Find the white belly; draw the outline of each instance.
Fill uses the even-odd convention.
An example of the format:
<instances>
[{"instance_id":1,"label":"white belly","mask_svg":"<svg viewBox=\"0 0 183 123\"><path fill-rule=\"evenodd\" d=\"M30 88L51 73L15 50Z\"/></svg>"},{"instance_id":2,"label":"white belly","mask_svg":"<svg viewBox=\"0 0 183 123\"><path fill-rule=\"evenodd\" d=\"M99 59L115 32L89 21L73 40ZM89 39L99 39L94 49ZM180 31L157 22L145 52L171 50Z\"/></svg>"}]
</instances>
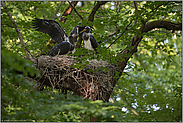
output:
<instances>
[{"instance_id":1,"label":"white belly","mask_svg":"<svg viewBox=\"0 0 183 123\"><path fill-rule=\"evenodd\" d=\"M84 40L84 47L89 50L94 50L91 45L90 38L87 39L89 40Z\"/></svg>"}]
</instances>

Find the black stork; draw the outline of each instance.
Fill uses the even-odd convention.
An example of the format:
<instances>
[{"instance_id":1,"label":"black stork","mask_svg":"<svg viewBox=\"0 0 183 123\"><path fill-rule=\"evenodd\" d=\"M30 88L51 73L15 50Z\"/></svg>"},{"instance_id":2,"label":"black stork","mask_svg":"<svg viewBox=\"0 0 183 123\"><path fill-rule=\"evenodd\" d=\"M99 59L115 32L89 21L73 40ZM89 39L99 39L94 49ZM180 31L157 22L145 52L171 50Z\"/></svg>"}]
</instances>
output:
<instances>
[{"instance_id":1,"label":"black stork","mask_svg":"<svg viewBox=\"0 0 183 123\"><path fill-rule=\"evenodd\" d=\"M90 32L90 30L91 30L89 26L87 26L79 33L83 33L82 36L82 37L84 41L84 47L89 50L95 50L96 52L96 48L97 48L99 44L94 37Z\"/></svg>"},{"instance_id":2,"label":"black stork","mask_svg":"<svg viewBox=\"0 0 183 123\"><path fill-rule=\"evenodd\" d=\"M52 49L48 54L49 55L54 56L58 54L60 55L64 55L68 53L74 53L76 51L75 48L75 44L77 40L78 34L77 30L79 30L79 27L76 26L73 30L72 33L72 35L68 36L64 30L59 24L57 21L44 19L37 19L36 17L34 21L33 19L33 29L34 27L36 31L38 31L42 32L51 36L51 38L55 40L55 41L59 44L57 45L53 48Z\"/></svg>"}]
</instances>

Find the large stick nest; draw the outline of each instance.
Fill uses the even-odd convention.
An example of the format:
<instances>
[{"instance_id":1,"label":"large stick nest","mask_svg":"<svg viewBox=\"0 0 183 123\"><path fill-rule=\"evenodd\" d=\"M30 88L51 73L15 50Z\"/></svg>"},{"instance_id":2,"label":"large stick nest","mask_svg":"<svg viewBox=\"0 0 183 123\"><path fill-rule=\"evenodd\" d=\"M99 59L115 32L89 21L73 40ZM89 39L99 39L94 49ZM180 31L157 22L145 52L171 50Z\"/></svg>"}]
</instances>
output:
<instances>
[{"instance_id":1,"label":"large stick nest","mask_svg":"<svg viewBox=\"0 0 183 123\"><path fill-rule=\"evenodd\" d=\"M94 60L87 60L81 65L85 64L85 66L79 66L84 69L71 67L71 65L76 65L77 61L75 59L76 57L64 55L58 55L54 57L46 56L40 56L37 60L37 68L40 70L41 74L41 78L37 79L38 84L39 82L40 88L44 85L52 87L53 89L57 89L68 90L73 91L75 94L83 96L84 98L88 98L94 100L101 99L99 100L108 101L104 98L109 94L110 95L113 89L113 78L115 75L116 68L112 65L105 61L93 59Z\"/></svg>"}]
</instances>

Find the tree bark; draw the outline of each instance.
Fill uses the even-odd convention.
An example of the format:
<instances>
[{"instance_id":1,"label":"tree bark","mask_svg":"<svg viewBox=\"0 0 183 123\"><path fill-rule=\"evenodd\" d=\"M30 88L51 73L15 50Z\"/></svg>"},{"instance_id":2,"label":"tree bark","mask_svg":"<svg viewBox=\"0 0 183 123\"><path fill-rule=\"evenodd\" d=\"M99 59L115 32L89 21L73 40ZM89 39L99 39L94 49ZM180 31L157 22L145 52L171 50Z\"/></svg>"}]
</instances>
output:
<instances>
[{"instance_id":1,"label":"tree bark","mask_svg":"<svg viewBox=\"0 0 183 123\"><path fill-rule=\"evenodd\" d=\"M181 30L182 32L182 23L175 23L167 21L163 21L159 20L157 21L153 21L146 24L144 30L143 28L143 32L147 32L156 28L163 28L167 30L172 30L173 33L175 30Z\"/></svg>"},{"instance_id":2,"label":"tree bark","mask_svg":"<svg viewBox=\"0 0 183 123\"><path fill-rule=\"evenodd\" d=\"M92 21L91 22L94 20L94 16L99 7L104 4L108 2L109 1L101 1L97 2L97 3L92 10L88 18L88 21Z\"/></svg>"},{"instance_id":3,"label":"tree bark","mask_svg":"<svg viewBox=\"0 0 183 123\"><path fill-rule=\"evenodd\" d=\"M59 21L62 22L64 22L64 24L67 19L63 17L66 16L70 15L73 9L73 7L69 5L68 5L62 15ZM77 5L78 1L72 1L71 4L75 7Z\"/></svg>"}]
</instances>

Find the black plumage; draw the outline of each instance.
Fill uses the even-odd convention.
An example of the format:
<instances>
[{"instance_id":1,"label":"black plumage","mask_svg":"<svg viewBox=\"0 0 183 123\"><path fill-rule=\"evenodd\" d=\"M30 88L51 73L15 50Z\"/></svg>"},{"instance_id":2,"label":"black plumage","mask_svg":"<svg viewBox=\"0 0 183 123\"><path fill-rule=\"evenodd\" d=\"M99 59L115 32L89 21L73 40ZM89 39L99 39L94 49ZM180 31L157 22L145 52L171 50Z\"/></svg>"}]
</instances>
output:
<instances>
[{"instance_id":1,"label":"black plumage","mask_svg":"<svg viewBox=\"0 0 183 123\"><path fill-rule=\"evenodd\" d=\"M64 41L68 41L68 36L64 30L59 24L57 21L44 19L38 19L36 17L34 21L33 19L33 29L34 27L36 31L39 31L44 33L50 35L52 39L53 39L58 43L60 43Z\"/></svg>"},{"instance_id":2,"label":"black plumage","mask_svg":"<svg viewBox=\"0 0 183 123\"><path fill-rule=\"evenodd\" d=\"M71 34L69 37L63 29L59 24L59 23L53 20L42 19L38 19L36 17L34 21L33 19L33 29L34 27L36 31L39 31L50 35L52 39L53 39L59 44L57 45L51 49L51 51L47 54L53 56L58 55L56 54L63 55L69 53L74 53L76 51L75 48L75 43L77 42L77 38L79 35L80 26L79 25L75 27L71 33Z\"/></svg>"},{"instance_id":3,"label":"black plumage","mask_svg":"<svg viewBox=\"0 0 183 123\"><path fill-rule=\"evenodd\" d=\"M51 49L51 50L48 54L48 55L53 56L58 55L56 54L61 55L66 55L64 54L72 53L72 52L74 49L75 45L72 43L74 43L73 38L74 37L70 36L69 37L70 42L64 41L60 43Z\"/></svg>"},{"instance_id":4,"label":"black plumage","mask_svg":"<svg viewBox=\"0 0 183 123\"><path fill-rule=\"evenodd\" d=\"M42 32L51 36L51 38L55 40L55 41L59 44L52 48L52 50L47 54L53 56L58 55L56 54L62 55L70 53L74 53L76 51L75 48L75 44L77 41L77 37L79 36L80 38L81 36L84 41L84 45L86 49L92 50L96 50L97 46L98 48L98 43L95 39L91 33L90 35L90 27L86 26L83 26L77 25L71 32L69 37L64 30L59 24L59 23L53 20L41 19L37 19L36 17L33 21L33 29L34 27L36 31L38 31Z\"/></svg>"},{"instance_id":5,"label":"black plumage","mask_svg":"<svg viewBox=\"0 0 183 123\"><path fill-rule=\"evenodd\" d=\"M82 37L84 41L84 47L89 50L95 50L96 52L96 48L97 48L99 44L96 40L92 34L90 34L90 27L88 26L86 26L85 29L80 32L80 33L84 33L82 35Z\"/></svg>"},{"instance_id":6,"label":"black plumage","mask_svg":"<svg viewBox=\"0 0 183 123\"><path fill-rule=\"evenodd\" d=\"M86 28L84 27L86 26L82 26L78 25L71 31L70 35L74 37L74 42L77 42L77 37L79 37L77 36L82 37L82 33L79 33Z\"/></svg>"}]
</instances>

